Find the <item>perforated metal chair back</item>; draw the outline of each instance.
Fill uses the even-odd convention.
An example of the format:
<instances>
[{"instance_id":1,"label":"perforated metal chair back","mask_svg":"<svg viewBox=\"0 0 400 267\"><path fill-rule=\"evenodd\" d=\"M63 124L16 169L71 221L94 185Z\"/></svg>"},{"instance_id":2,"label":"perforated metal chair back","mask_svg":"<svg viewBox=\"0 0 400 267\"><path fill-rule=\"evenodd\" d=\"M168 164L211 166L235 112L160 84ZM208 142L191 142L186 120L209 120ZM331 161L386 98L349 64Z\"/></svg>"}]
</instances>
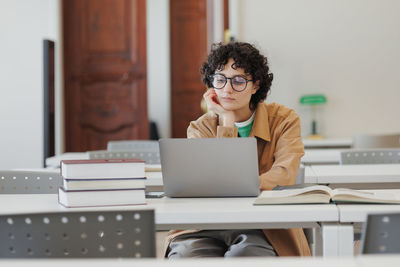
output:
<instances>
[{"instance_id":1,"label":"perforated metal chair back","mask_svg":"<svg viewBox=\"0 0 400 267\"><path fill-rule=\"evenodd\" d=\"M0 258L111 258L115 257L122 258L132 258L155 257L155 227L153 210L140 210L136 211L107 211L85 212L70 212L12 215L0 215Z\"/></svg>"},{"instance_id":2,"label":"perforated metal chair back","mask_svg":"<svg viewBox=\"0 0 400 267\"><path fill-rule=\"evenodd\" d=\"M303 184L305 179L305 167L302 163L299 168L299 170L296 180L296 184Z\"/></svg>"},{"instance_id":3,"label":"perforated metal chair back","mask_svg":"<svg viewBox=\"0 0 400 267\"><path fill-rule=\"evenodd\" d=\"M121 157L134 157L132 158L138 157L146 161L147 164L160 164L160 160L159 145L158 141L152 140L122 140L120 141L109 141L107 145L107 151L112 153L107 155L115 158L119 156L126 155Z\"/></svg>"},{"instance_id":4,"label":"perforated metal chair back","mask_svg":"<svg viewBox=\"0 0 400 267\"><path fill-rule=\"evenodd\" d=\"M400 164L400 149L370 149L368 150L346 150L340 152L340 164Z\"/></svg>"},{"instance_id":5,"label":"perforated metal chair back","mask_svg":"<svg viewBox=\"0 0 400 267\"><path fill-rule=\"evenodd\" d=\"M399 229L400 221L400 213L393 214L378 214L368 215L366 224L364 226L361 240L361 254L383 254L400 253L400 233Z\"/></svg>"},{"instance_id":6,"label":"perforated metal chair back","mask_svg":"<svg viewBox=\"0 0 400 267\"><path fill-rule=\"evenodd\" d=\"M0 194L55 194L58 192L58 188L62 183L62 179L58 171L51 172L33 171L19 171L8 170L4 171L0 171Z\"/></svg>"},{"instance_id":7,"label":"perforated metal chair back","mask_svg":"<svg viewBox=\"0 0 400 267\"><path fill-rule=\"evenodd\" d=\"M400 148L400 133L398 134L374 135L360 134L354 135L353 138L353 148L360 149L382 148Z\"/></svg>"},{"instance_id":8,"label":"perforated metal chair back","mask_svg":"<svg viewBox=\"0 0 400 267\"><path fill-rule=\"evenodd\" d=\"M159 146L158 141L146 140L124 140L120 141L109 141L107 144L107 151L128 151L153 152L159 152Z\"/></svg>"},{"instance_id":9,"label":"perforated metal chair back","mask_svg":"<svg viewBox=\"0 0 400 267\"><path fill-rule=\"evenodd\" d=\"M127 159L132 158L139 158L143 160L148 164L160 164L160 153L158 152L135 151L109 151L101 150L99 151L88 151L89 159L112 159L123 158Z\"/></svg>"}]
</instances>

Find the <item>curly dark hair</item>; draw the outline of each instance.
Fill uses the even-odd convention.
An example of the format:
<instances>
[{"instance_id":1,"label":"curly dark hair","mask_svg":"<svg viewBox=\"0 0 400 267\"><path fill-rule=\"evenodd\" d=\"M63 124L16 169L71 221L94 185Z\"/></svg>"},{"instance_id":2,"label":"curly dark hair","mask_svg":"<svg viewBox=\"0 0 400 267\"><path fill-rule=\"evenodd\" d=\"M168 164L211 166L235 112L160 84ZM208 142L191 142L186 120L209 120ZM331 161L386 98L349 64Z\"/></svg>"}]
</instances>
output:
<instances>
[{"instance_id":1,"label":"curly dark hair","mask_svg":"<svg viewBox=\"0 0 400 267\"><path fill-rule=\"evenodd\" d=\"M273 74L269 72L268 59L260 53L259 50L249 43L241 42L231 42L227 44L217 43L212 45L211 51L206 60L202 65L199 72L202 74L202 82L208 87L212 87L210 76L214 74L216 70L221 69L229 60L231 58L233 59L237 68L243 68L246 74L251 75L253 82L259 81L259 88L256 93L252 95L249 105L251 110L255 110L259 102L265 100L270 89L273 78Z\"/></svg>"}]
</instances>

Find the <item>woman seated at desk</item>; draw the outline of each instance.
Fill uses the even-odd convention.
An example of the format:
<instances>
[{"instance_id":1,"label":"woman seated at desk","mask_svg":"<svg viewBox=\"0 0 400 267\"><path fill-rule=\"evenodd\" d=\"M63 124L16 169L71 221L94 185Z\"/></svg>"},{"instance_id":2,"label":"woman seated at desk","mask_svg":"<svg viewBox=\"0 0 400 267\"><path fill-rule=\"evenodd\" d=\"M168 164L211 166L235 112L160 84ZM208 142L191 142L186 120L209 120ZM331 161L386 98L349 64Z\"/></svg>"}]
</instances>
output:
<instances>
[{"instance_id":1,"label":"woman seated at desk","mask_svg":"<svg viewBox=\"0 0 400 267\"><path fill-rule=\"evenodd\" d=\"M187 132L187 138L240 137L256 137L259 163L260 190L269 190L278 185L289 185L295 183L299 168L300 160L304 153L299 118L295 111L277 103L268 103L264 102L269 91L274 76L269 71L268 61L255 47L247 43L233 42L228 44L214 44L211 52L201 68L202 79L205 85L209 88L203 96L207 104L208 112L195 121L191 122ZM232 230L191 230L181 231L177 230L169 232L167 254L168 258L193 257L224 257L247 256L305 256L311 254L302 228L282 229L248 230L244 229ZM240 152L237 157L240 161Z\"/></svg>"}]
</instances>

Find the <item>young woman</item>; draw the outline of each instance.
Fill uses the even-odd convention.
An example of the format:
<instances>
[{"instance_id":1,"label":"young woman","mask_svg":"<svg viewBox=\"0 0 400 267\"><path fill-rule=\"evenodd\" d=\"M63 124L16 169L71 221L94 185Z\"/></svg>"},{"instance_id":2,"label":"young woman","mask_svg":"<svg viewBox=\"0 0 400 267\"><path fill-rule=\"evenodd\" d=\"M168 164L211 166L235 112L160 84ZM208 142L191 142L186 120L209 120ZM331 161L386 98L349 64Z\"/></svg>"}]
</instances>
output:
<instances>
[{"instance_id":1,"label":"young woman","mask_svg":"<svg viewBox=\"0 0 400 267\"><path fill-rule=\"evenodd\" d=\"M279 104L264 102L269 91L273 77L269 70L267 58L262 55L255 47L247 43L234 42L227 44L215 44L207 60L201 67L201 72L205 85L209 88L204 96L209 112L190 124L187 131L187 138L238 137L255 137L257 141L259 168L260 189L269 190L278 185L289 185L295 183L299 168L300 160L304 153L299 118L295 111ZM303 256L310 255L310 250L302 229L294 229L246 230L197 230L173 231L169 233L167 254L168 258L189 257L223 257L246 256ZM240 160L240 151L238 151L238 160Z\"/></svg>"}]
</instances>

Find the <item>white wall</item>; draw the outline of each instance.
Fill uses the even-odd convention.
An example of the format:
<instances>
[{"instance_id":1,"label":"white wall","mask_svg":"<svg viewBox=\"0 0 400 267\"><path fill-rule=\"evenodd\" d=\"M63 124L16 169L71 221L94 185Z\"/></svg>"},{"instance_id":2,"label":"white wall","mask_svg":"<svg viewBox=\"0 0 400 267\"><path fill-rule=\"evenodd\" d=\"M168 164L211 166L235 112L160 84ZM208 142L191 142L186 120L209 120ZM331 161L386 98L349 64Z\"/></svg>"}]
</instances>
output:
<instances>
[{"instance_id":1,"label":"white wall","mask_svg":"<svg viewBox=\"0 0 400 267\"><path fill-rule=\"evenodd\" d=\"M238 18L233 32L239 40L253 42L269 57L271 68L275 75L272 92L267 101L276 101L294 108L298 111L302 119L304 135L309 132L309 111L298 104L299 96L308 93L325 93L329 101L319 114L322 130L329 137L351 136L355 132L400 132L400 104L400 77L399 73L400 51L400 17L397 13L400 8L400 0L339 0L331 1L309 0L231 0L235 5L231 6ZM61 76L60 42L61 38L59 0L0 0L0 169L41 167L42 161L42 41L46 37L56 41L56 61L56 118L56 149L58 153L63 151ZM149 118L157 122L161 137L170 137L170 91L169 0L147 0L147 65Z\"/></svg>"},{"instance_id":2,"label":"white wall","mask_svg":"<svg viewBox=\"0 0 400 267\"><path fill-rule=\"evenodd\" d=\"M322 131L329 137L351 136L354 132L373 133L400 132L400 69L399 65L400 59L400 0L338 0L332 1L310 0L237 0L239 8L238 36L239 40L255 43L269 58L272 71L275 75L271 95L267 98L267 102L273 101L282 103L296 109L303 120L303 134L309 133L309 110L300 106L298 102L301 95L311 93L324 93L329 100L319 114Z\"/></svg>"},{"instance_id":3,"label":"white wall","mask_svg":"<svg viewBox=\"0 0 400 267\"><path fill-rule=\"evenodd\" d=\"M170 121L171 123L170 106L170 59L169 18L169 1L165 0L147 0L147 12L146 16L147 30L147 85L148 109L149 119L155 121L158 127L160 137L169 137L171 130Z\"/></svg>"},{"instance_id":4,"label":"white wall","mask_svg":"<svg viewBox=\"0 0 400 267\"><path fill-rule=\"evenodd\" d=\"M56 154L63 153L63 131L64 127L63 114L62 79L62 62L61 53L62 49L61 12L59 0L0 0L0 123L0 169L21 168L37 168L42 166L43 144L43 120L42 116L43 98L42 87L43 83L42 48L42 40L46 38L54 40L56 44L56 115ZM147 44L148 98L149 118L153 120L158 124L160 137L170 137L170 94L169 31L169 1L147 0Z\"/></svg>"},{"instance_id":5,"label":"white wall","mask_svg":"<svg viewBox=\"0 0 400 267\"><path fill-rule=\"evenodd\" d=\"M43 39L51 39L57 42L58 32L58 1L50 0L0 0L0 7L0 169L13 168L33 168L42 166L43 144L43 110L43 92L43 67L42 63L43 51Z\"/></svg>"},{"instance_id":6,"label":"white wall","mask_svg":"<svg viewBox=\"0 0 400 267\"><path fill-rule=\"evenodd\" d=\"M223 17L224 11L224 4L222 0L208 0L207 5L207 11L208 35L207 39L208 47L210 50L212 44L218 42L223 42L224 40L224 15Z\"/></svg>"}]
</instances>

